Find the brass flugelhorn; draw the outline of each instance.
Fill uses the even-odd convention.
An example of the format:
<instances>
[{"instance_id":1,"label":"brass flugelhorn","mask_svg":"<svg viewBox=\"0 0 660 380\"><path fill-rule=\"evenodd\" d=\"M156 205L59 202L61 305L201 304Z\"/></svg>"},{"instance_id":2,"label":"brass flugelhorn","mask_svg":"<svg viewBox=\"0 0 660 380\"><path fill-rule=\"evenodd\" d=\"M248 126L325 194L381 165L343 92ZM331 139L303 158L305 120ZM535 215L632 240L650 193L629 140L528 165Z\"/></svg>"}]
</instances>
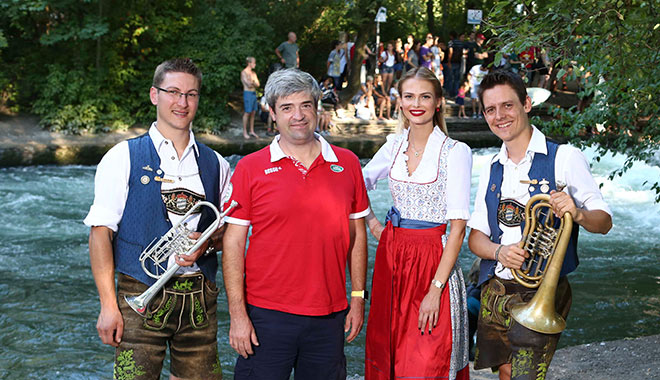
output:
<instances>
[{"instance_id":1,"label":"brass flugelhorn","mask_svg":"<svg viewBox=\"0 0 660 380\"><path fill-rule=\"evenodd\" d=\"M571 235L573 223L571 214L566 212L558 221L553 212L550 203L550 194L537 194L530 198L525 207L525 226L520 247L530 255L523 263L521 269L512 270L513 278L521 284L530 288L539 288L529 303L514 305L511 310L512 317L520 324L533 331L548 334L555 334L564 330L566 326L566 320L555 311L555 301L558 282L566 251Z\"/></svg>"},{"instance_id":2,"label":"brass flugelhorn","mask_svg":"<svg viewBox=\"0 0 660 380\"><path fill-rule=\"evenodd\" d=\"M237 202L233 200L227 209L222 213L211 203L207 201L198 202L182 217L180 221L161 237L156 243L152 242L141 254L139 259L146 274L158 280L139 296L124 296L127 303L135 312L142 316L146 316L149 304L154 297L177 271L181 267L177 262L165 269L164 264L171 255L189 255L196 251L217 229L222 219L230 210L237 206ZM217 217L198 239L193 239L188 236L195 231L186 228L188 217L203 206L211 208ZM152 261L156 269L156 274L148 269L145 262ZM162 270L162 274L157 273Z\"/></svg>"}]
</instances>

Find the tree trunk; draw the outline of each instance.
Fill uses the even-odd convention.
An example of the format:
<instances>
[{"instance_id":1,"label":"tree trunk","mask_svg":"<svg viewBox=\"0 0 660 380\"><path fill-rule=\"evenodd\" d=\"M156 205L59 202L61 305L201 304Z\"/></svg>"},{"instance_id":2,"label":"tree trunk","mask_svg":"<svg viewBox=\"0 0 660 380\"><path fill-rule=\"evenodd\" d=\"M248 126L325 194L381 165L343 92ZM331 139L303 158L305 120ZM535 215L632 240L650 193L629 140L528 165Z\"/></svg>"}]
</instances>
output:
<instances>
[{"instance_id":1,"label":"tree trunk","mask_svg":"<svg viewBox=\"0 0 660 380\"><path fill-rule=\"evenodd\" d=\"M368 24L365 26L361 27L357 34L357 38L355 42L355 49L354 56L350 63L350 72L348 78L348 86L339 93L339 104L343 109L349 103L353 96L357 93L361 86L360 79L360 73L363 60L368 57L364 48L370 37L370 29L372 25Z\"/></svg>"},{"instance_id":2,"label":"tree trunk","mask_svg":"<svg viewBox=\"0 0 660 380\"><path fill-rule=\"evenodd\" d=\"M436 33L434 14L434 0L427 0L426 5L427 15L427 19L428 31L434 35L435 37Z\"/></svg>"},{"instance_id":3,"label":"tree trunk","mask_svg":"<svg viewBox=\"0 0 660 380\"><path fill-rule=\"evenodd\" d=\"M448 31L449 10L450 0L442 0L442 40L446 43L448 44L448 36L449 30Z\"/></svg>"}]
</instances>

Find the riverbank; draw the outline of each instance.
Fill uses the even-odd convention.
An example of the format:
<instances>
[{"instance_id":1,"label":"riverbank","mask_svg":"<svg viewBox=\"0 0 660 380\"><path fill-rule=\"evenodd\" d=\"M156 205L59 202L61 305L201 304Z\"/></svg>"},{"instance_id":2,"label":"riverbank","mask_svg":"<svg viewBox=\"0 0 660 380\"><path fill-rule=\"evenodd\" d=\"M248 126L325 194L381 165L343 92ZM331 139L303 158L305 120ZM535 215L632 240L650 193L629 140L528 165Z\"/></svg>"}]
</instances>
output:
<instances>
[{"instance_id":1,"label":"riverbank","mask_svg":"<svg viewBox=\"0 0 660 380\"><path fill-rule=\"evenodd\" d=\"M52 164L73 164L94 165L98 163L105 152L118 142L144 134L148 129L144 126L136 126L124 131L94 134L86 133L75 135L52 132L39 127L37 116L11 116L1 115L0 120L0 167ZM326 138L330 143L349 149L361 158L371 158L385 141L387 134L392 133L396 126L396 121L365 121L349 117L333 119L334 127ZM236 155L246 155L262 148L272 142L272 137L266 135L266 126L262 123L256 123L255 128L260 138L243 139L240 120L232 120L231 125L219 135L200 133L196 133L196 139L216 150L224 156ZM448 123L451 135L475 148L497 145L497 139L489 130L483 119L460 119L449 116Z\"/></svg>"},{"instance_id":2,"label":"riverbank","mask_svg":"<svg viewBox=\"0 0 660 380\"><path fill-rule=\"evenodd\" d=\"M95 165L112 146L123 140L141 135L147 131L148 126L136 126L124 131L94 134L86 133L75 135L51 132L40 127L38 117L27 115L12 116L0 114L0 167L54 164L59 165L72 164ZM361 158L371 158L385 141L387 134L394 132L397 122L393 120L380 120L364 121L351 116L352 112L348 110L343 117L333 117L331 134L325 138L333 144L349 149ZM266 135L266 125L259 121L255 122L255 129L260 138L244 139L242 135L242 99L235 97L229 101L231 121L229 126L218 135L199 133L195 137L225 156L249 154L267 145L272 141L272 137ZM450 136L466 143L473 148L497 146L501 143L491 132L483 119L463 118L456 117L458 108L453 101L447 101L445 108L445 117ZM575 94L570 92L555 92L547 102L553 106L568 107L576 101ZM533 109L532 114L547 114L542 107Z\"/></svg>"}]
</instances>

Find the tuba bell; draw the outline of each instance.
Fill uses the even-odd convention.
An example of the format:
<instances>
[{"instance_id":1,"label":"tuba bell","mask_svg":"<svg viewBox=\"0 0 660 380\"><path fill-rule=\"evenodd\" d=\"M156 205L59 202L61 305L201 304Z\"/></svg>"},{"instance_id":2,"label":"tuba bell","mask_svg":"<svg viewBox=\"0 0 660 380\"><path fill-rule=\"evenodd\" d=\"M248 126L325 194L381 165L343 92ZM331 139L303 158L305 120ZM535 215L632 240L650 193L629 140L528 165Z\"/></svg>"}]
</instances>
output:
<instances>
[{"instance_id":1,"label":"tuba bell","mask_svg":"<svg viewBox=\"0 0 660 380\"><path fill-rule=\"evenodd\" d=\"M142 316L147 316L146 311L152 299L178 270L181 266L176 263L166 268L164 263L168 260L171 255L189 255L196 251L217 229L223 217L233 208L239 204L233 200L227 209L221 214L213 204L207 201L199 201L177 223L156 242L152 242L142 253L139 259L145 273L158 280L139 296L124 296L127 303L135 312ZM197 240L188 237L193 231L187 228L186 222L189 216L203 206L211 208L216 218ZM151 263L155 270L155 273L149 269L147 263Z\"/></svg>"},{"instance_id":2,"label":"tuba bell","mask_svg":"<svg viewBox=\"0 0 660 380\"><path fill-rule=\"evenodd\" d=\"M555 334L564 330L566 326L566 320L555 311L555 301L558 282L566 251L571 235L573 220L571 214L567 212L559 219L555 217L550 204L550 194L537 194L530 198L525 207L525 226L520 247L529 254L519 269L512 270L512 275L517 282L528 288L538 288L537 292L529 302L513 306L511 310L511 316L520 324L533 331L548 334Z\"/></svg>"}]
</instances>

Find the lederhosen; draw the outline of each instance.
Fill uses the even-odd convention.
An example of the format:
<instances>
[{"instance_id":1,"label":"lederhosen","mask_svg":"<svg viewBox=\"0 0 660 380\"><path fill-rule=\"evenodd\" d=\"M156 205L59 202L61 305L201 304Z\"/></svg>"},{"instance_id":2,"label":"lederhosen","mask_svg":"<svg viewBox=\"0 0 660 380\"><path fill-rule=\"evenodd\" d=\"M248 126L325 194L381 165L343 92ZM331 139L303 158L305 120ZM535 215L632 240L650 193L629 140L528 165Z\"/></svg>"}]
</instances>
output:
<instances>
[{"instance_id":1,"label":"lederhosen","mask_svg":"<svg viewBox=\"0 0 660 380\"><path fill-rule=\"evenodd\" d=\"M494 369L505 363L512 363L512 380L544 379L561 334L541 334L528 329L515 322L510 315L510 310L513 305L531 300L537 290L527 288L513 280L504 280L495 276L496 261L483 259L480 268L479 285L482 285L481 306L479 315L475 364L476 369L486 368L490 367ZM498 224L524 227L524 206L506 199L501 199L501 187L503 176L503 165L497 160L491 164L491 172L486 195L486 204L488 212L488 221L491 232L491 241L499 244L503 233ZM535 153L528 175L530 179L547 180L547 188L531 185L528 190L530 197L540 193L548 193L552 190L556 190L555 169L555 159L559 144L546 140L547 154ZM557 288L555 307L557 312L565 318L569 311L572 299L570 286L565 275L575 270L578 264L577 251L578 224L574 224Z\"/></svg>"},{"instance_id":2,"label":"lederhosen","mask_svg":"<svg viewBox=\"0 0 660 380\"><path fill-rule=\"evenodd\" d=\"M124 336L115 354L114 378L123 378L131 374L136 379L159 378L166 349L169 344L171 356L171 371L174 376L188 378L201 374L207 378L222 378L217 349L217 320L216 315L218 290L215 281L218 263L216 254L200 257L196 262L202 272L174 276L152 300L144 318L130 308L124 299L124 295L139 295L156 281L144 272L139 261L140 253L154 240L166 233L172 226L161 192L161 182L154 178L164 175L160 167L160 159L149 134L129 140L130 164L129 189L124 212L114 239L114 261L118 272L117 301L124 320ZM213 150L198 142L197 146L199 154L196 158L206 200L219 207L219 162ZM196 231L204 231L213 221L214 215L210 209L203 207ZM188 350L189 342L195 342L198 350ZM146 263L152 273L158 273L152 263Z\"/></svg>"}]
</instances>

